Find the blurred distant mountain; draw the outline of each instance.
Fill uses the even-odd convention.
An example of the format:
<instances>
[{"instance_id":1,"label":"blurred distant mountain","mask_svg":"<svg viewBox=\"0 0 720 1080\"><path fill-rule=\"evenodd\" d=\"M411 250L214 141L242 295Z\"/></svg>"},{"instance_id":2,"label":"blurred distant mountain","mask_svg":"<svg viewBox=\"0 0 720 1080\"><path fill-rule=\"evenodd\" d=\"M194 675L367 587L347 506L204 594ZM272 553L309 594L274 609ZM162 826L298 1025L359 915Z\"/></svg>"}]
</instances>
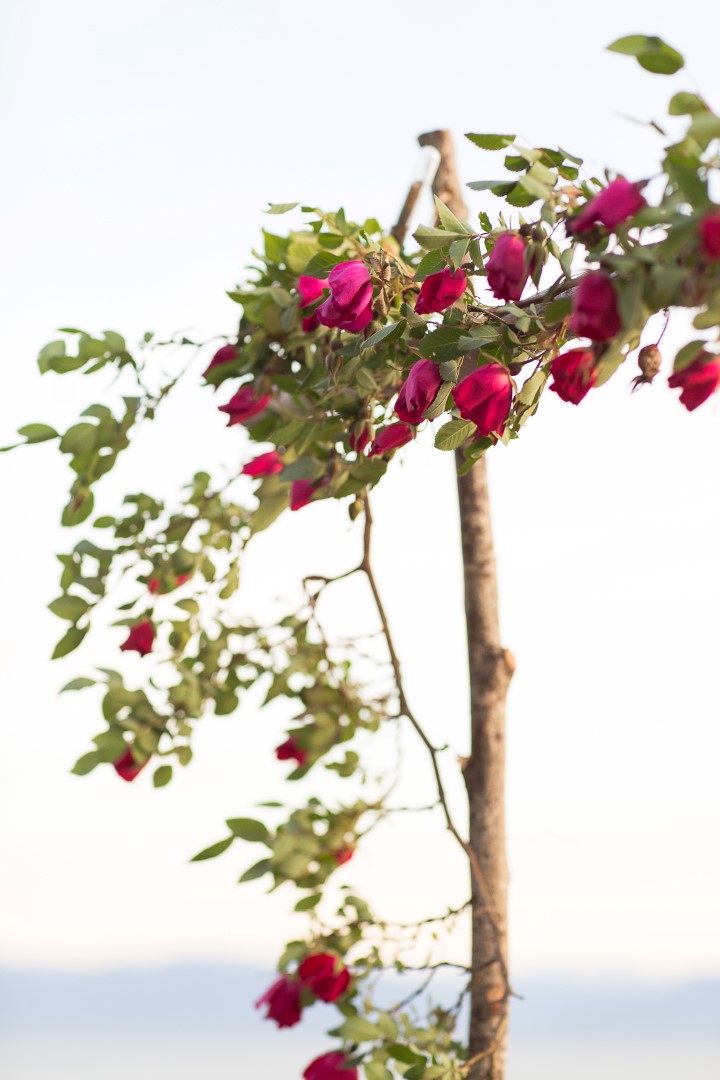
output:
<instances>
[{"instance_id":1,"label":"blurred distant mountain","mask_svg":"<svg viewBox=\"0 0 720 1080\"><path fill-rule=\"evenodd\" d=\"M90 974L12 970L0 970L0 1035L23 1034L103 1035L132 1031L135 1035L184 1034L244 1039L268 1034L259 1013L251 1006L273 979L273 973L229 965L186 964L159 969L114 971ZM514 1002L512 1026L514 1039L607 1037L636 1038L720 1039L720 979L663 985L622 980L587 980L535 977L517 980L516 988L525 1000ZM413 986L409 979L390 973L384 979L383 1002L390 1006ZM332 1020L330 1008L320 1005L308 1011L303 1027L306 1034L324 1031ZM437 983L436 998L450 1002L457 993L457 983L448 978Z\"/></svg>"}]
</instances>

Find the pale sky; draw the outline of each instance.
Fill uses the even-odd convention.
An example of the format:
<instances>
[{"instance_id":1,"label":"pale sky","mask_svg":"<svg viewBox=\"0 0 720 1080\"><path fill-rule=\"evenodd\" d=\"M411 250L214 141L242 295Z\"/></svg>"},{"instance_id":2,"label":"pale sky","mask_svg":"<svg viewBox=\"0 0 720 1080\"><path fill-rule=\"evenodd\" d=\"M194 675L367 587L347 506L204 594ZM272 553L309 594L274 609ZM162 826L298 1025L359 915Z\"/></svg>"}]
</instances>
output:
<instances>
[{"instance_id":1,"label":"pale sky","mask_svg":"<svg viewBox=\"0 0 720 1080\"><path fill-rule=\"evenodd\" d=\"M238 312L223 292L241 279L268 201L304 200L392 224L414 166L416 133L439 126L453 127L465 179L493 178L502 163L459 139L464 131L511 132L585 156L590 172L607 165L638 179L657 173L661 141L626 117L661 119L671 92L692 88L720 101L716 45L698 0L677 4L627 2L553 15L553 40L539 5L520 0L504 21L485 5L464 5L461 18L441 22L436 4L390 5L369 0L361 10L336 4L129 1L117 9L82 1L9 3L0 24L1 134L6 156L1 199L4 387L0 442L30 420L67 426L86 405L108 393L107 378L38 377L34 357L58 326L111 327L129 335L193 327L203 335L231 332ZM512 955L517 972L635 973L655 979L720 973L718 610L720 399L688 415L664 385L630 397L626 369L575 409L550 395L517 444L495 450L490 461L505 642L518 659L509 705L508 817L512 879ZM256 853L240 846L212 864L188 866L189 856L224 833L223 818L249 813L260 799L306 797L318 784L288 789L272 752L284 729L279 711L265 717L249 699L233 718L209 719L197 729L195 762L167 790L153 791L149 774L126 786L107 767L82 780L67 773L102 724L94 694L57 696L58 687L98 662L141 678L141 661L117 655L118 631L108 631L60 664L47 660L62 627L44 608L57 593L57 552L80 538L56 525L70 473L51 447L3 456L2 754L0 758L0 965L81 969L197 958L273 963L286 938L305 924L288 916L292 896L233 883ZM467 720L461 578L451 455L435 452L429 434L397 458L376 497L377 563L413 700L433 737L465 751ZM465 868L437 821L406 816L374 837L337 879L355 884L390 919L434 914L466 899ZM99 512L115 510L119 493L139 486L166 497L197 468L244 460L249 453L242 431L223 429L212 394L190 383L152 431L144 431L99 498ZM276 596L294 602L302 573L346 568L355 560L358 538L342 508L324 503L283 519L249 551L240 603L244 610L271 612ZM690 71L664 80L602 50L614 37L638 31L662 34L685 54ZM330 625L344 633L372 616L359 585L328 599ZM430 800L425 761L408 738L408 800ZM666 368L684 330L680 319L667 333ZM325 778L319 792L334 800L339 788ZM450 752L447 778L459 789Z\"/></svg>"}]
</instances>

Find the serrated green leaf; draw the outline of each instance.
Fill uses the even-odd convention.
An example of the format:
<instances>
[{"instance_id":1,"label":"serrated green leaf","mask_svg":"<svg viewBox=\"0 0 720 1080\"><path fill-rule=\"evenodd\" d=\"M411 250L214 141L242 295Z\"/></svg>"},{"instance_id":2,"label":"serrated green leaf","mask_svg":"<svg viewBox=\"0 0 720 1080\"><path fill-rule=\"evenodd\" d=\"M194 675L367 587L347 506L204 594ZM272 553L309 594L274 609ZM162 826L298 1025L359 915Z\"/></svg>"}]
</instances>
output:
<instances>
[{"instance_id":1,"label":"serrated green leaf","mask_svg":"<svg viewBox=\"0 0 720 1080\"><path fill-rule=\"evenodd\" d=\"M268 209L264 212L270 215L278 215L287 213L299 205L297 202L291 202L289 203L282 203L274 204L270 203Z\"/></svg>"},{"instance_id":2,"label":"serrated green leaf","mask_svg":"<svg viewBox=\"0 0 720 1080\"><path fill-rule=\"evenodd\" d=\"M422 258L415 271L415 282L423 282L429 275L441 272L446 266L445 259L440 255L438 251L427 251Z\"/></svg>"},{"instance_id":3,"label":"serrated green leaf","mask_svg":"<svg viewBox=\"0 0 720 1080\"><path fill-rule=\"evenodd\" d=\"M434 201L439 220L443 228L448 231L456 233L473 235L473 231L469 225L461 220L435 195Z\"/></svg>"},{"instance_id":4,"label":"serrated green leaf","mask_svg":"<svg viewBox=\"0 0 720 1080\"><path fill-rule=\"evenodd\" d=\"M503 149L511 145L514 141L516 137L515 135L482 134L466 133L465 137L478 147L485 150L494 151Z\"/></svg>"},{"instance_id":5,"label":"serrated green leaf","mask_svg":"<svg viewBox=\"0 0 720 1080\"><path fill-rule=\"evenodd\" d=\"M459 418L453 418L439 429L435 438L435 446L437 450L451 451L460 447L466 440L472 436L476 426L473 422Z\"/></svg>"},{"instance_id":6,"label":"serrated green leaf","mask_svg":"<svg viewBox=\"0 0 720 1080\"><path fill-rule=\"evenodd\" d=\"M361 352L373 347L382 343L389 344L402 337L408 322L404 318L395 323L391 323L371 335L361 346Z\"/></svg>"},{"instance_id":7,"label":"serrated green leaf","mask_svg":"<svg viewBox=\"0 0 720 1080\"><path fill-rule=\"evenodd\" d=\"M304 269L303 273L306 275L321 278L327 277L332 269L344 260L344 256L339 256L327 251L320 251L314 255Z\"/></svg>"},{"instance_id":8,"label":"serrated green leaf","mask_svg":"<svg viewBox=\"0 0 720 1080\"><path fill-rule=\"evenodd\" d=\"M634 56L643 68L654 73L663 74L673 74L684 66L683 56L657 36L635 35L630 35L618 39L606 48L611 51L626 55Z\"/></svg>"}]
</instances>

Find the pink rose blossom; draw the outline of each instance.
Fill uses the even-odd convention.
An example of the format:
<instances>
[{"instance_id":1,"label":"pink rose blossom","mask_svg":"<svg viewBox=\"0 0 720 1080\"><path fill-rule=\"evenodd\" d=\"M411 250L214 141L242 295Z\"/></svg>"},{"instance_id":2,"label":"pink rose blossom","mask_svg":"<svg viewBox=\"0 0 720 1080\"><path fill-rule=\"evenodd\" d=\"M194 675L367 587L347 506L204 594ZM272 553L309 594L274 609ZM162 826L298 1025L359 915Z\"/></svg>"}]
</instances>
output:
<instances>
[{"instance_id":1,"label":"pink rose blossom","mask_svg":"<svg viewBox=\"0 0 720 1080\"><path fill-rule=\"evenodd\" d=\"M720 356L701 351L697 357L687 366L671 375L668 380L669 387L681 389L680 401L689 411L693 411L706 401L720 387Z\"/></svg>"},{"instance_id":2,"label":"pink rose blossom","mask_svg":"<svg viewBox=\"0 0 720 1080\"><path fill-rule=\"evenodd\" d=\"M423 420L423 415L433 403L443 382L437 365L428 359L421 359L413 365L399 393L395 407L395 413L401 421L411 424L418 424Z\"/></svg>"},{"instance_id":3,"label":"pink rose blossom","mask_svg":"<svg viewBox=\"0 0 720 1080\"><path fill-rule=\"evenodd\" d=\"M520 299L526 283L530 275L531 267L525 240L516 233L506 232L498 237L486 262L487 278L495 298L507 301L516 301Z\"/></svg>"},{"instance_id":4,"label":"pink rose blossom","mask_svg":"<svg viewBox=\"0 0 720 1080\"><path fill-rule=\"evenodd\" d=\"M601 271L594 271L584 276L578 286L573 299L573 309L569 324L571 331L579 337L587 337L594 341L607 341L614 337L621 329L621 323L614 286L609 276Z\"/></svg>"},{"instance_id":5,"label":"pink rose blossom","mask_svg":"<svg viewBox=\"0 0 720 1080\"><path fill-rule=\"evenodd\" d=\"M477 435L487 437L493 434L502 435L511 408L513 392L511 377L507 369L501 364L493 362L484 365L472 372L457 385L452 392L453 399L462 417L473 422L477 428Z\"/></svg>"},{"instance_id":6,"label":"pink rose blossom","mask_svg":"<svg viewBox=\"0 0 720 1080\"><path fill-rule=\"evenodd\" d=\"M411 441L414 435L413 426L400 422L391 424L378 432L371 444L367 456L371 457L387 453L404 445Z\"/></svg>"},{"instance_id":7,"label":"pink rose blossom","mask_svg":"<svg viewBox=\"0 0 720 1080\"><path fill-rule=\"evenodd\" d=\"M359 260L351 260L339 264L330 272L327 283L330 289L330 296L315 310L320 324L329 327L335 327L352 332L360 332L372 319L372 306L373 290L369 272L364 263Z\"/></svg>"},{"instance_id":8,"label":"pink rose blossom","mask_svg":"<svg viewBox=\"0 0 720 1080\"><path fill-rule=\"evenodd\" d=\"M647 203L640 191L638 185L630 182L621 176L613 181L589 201L578 214L569 220L567 225L568 231L572 234L580 233L592 228L596 224L602 224L609 232L634 215Z\"/></svg>"},{"instance_id":9,"label":"pink rose blossom","mask_svg":"<svg viewBox=\"0 0 720 1080\"><path fill-rule=\"evenodd\" d=\"M442 312L456 302L463 294L467 286L467 277L465 271L461 268L454 271L446 267L440 272L428 275L422 283L415 307L415 314L420 315Z\"/></svg>"},{"instance_id":10,"label":"pink rose blossom","mask_svg":"<svg viewBox=\"0 0 720 1080\"><path fill-rule=\"evenodd\" d=\"M551 372L553 380L549 388L557 393L562 400L577 405L595 384L597 377L594 354L591 350L581 349L573 349L556 357L551 363Z\"/></svg>"}]
</instances>

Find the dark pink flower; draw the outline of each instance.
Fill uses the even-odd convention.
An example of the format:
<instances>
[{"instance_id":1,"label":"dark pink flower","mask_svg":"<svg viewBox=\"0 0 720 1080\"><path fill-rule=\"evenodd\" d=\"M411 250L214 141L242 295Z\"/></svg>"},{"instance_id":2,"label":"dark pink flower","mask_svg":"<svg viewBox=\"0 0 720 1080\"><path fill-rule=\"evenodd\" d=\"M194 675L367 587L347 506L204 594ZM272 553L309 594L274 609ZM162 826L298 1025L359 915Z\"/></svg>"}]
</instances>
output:
<instances>
[{"instance_id":1,"label":"dark pink flower","mask_svg":"<svg viewBox=\"0 0 720 1080\"><path fill-rule=\"evenodd\" d=\"M229 416L228 425L242 424L265 409L271 400L271 396L267 394L256 397L252 382L241 387L239 391L234 395L226 405L222 406L218 409Z\"/></svg>"},{"instance_id":2,"label":"dark pink flower","mask_svg":"<svg viewBox=\"0 0 720 1080\"><path fill-rule=\"evenodd\" d=\"M307 758L307 751L303 750L298 744L295 736L290 736L285 742L276 748L275 752L276 758L280 761L291 760L295 760L299 767L303 765Z\"/></svg>"},{"instance_id":3,"label":"dark pink flower","mask_svg":"<svg viewBox=\"0 0 720 1080\"><path fill-rule=\"evenodd\" d=\"M283 462L279 454L275 451L270 451L255 458L244 466L241 472L245 475L255 478L269 476L281 472L284 467Z\"/></svg>"},{"instance_id":4,"label":"dark pink flower","mask_svg":"<svg viewBox=\"0 0 720 1080\"><path fill-rule=\"evenodd\" d=\"M714 261L720 259L720 210L716 210L703 217L699 225L699 229L702 247L705 254L709 259Z\"/></svg>"},{"instance_id":5,"label":"dark pink flower","mask_svg":"<svg viewBox=\"0 0 720 1080\"><path fill-rule=\"evenodd\" d=\"M207 379L209 373L218 368L231 363L237 359L238 353L236 345L228 344L221 347L214 355L209 365L203 373L203 377Z\"/></svg>"},{"instance_id":6,"label":"dark pink flower","mask_svg":"<svg viewBox=\"0 0 720 1080\"><path fill-rule=\"evenodd\" d=\"M137 651L142 657L148 654L152 651L155 635L155 629L151 621L146 619L136 624L132 627L126 640L119 648L123 651Z\"/></svg>"},{"instance_id":7,"label":"dark pink flower","mask_svg":"<svg viewBox=\"0 0 720 1080\"><path fill-rule=\"evenodd\" d=\"M422 358L413 365L399 393L394 411L401 421L411 424L418 424L423 420L423 415L433 403L443 382L437 365L432 361Z\"/></svg>"},{"instance_id":8,"label":"dark pink flower","mask_svg":"<svg viewBox=\"0 0 720 1080\"><path fill-rule=\"evenodd\" d=\"M621 323L614 286L609 276L601 271L595 271L585 275L576 289L573 300L573 309L569 325L572 332L577 336L589 338L594 341L607 341L614 337L621 328Z\"/></svg>"},{"instance_id":9,"label":"dark pink flower","mask_svg":"<svg viewBox=\"0 0 720 1080\"><path fill-rule=\"evenodd\" d=\"M454 271L446 267L442 271L430 275L423 281L415 307L415 314L420 315L442 312L456 302L463 294L467 286L467 277L465 271L461 268Z\"/></svg>"},{"instance_id":10,"label":"dark pink flower","mask_svg":"<svg viewBox=\"0 0 720 1080\"><path fill-rule=\"evenodd\" d=\"M298 279L298 290L300 297L300 308L306 307L320 298L328 286L327 280L305 275L301 275ZM302 328L306 333L316 329L319 324L318 313L314 312L302 318Z\"/></svg>"},{"instance_id":11,"label":"dark pink flower","mask_svg":"<svg viewBox=\"0 0 720 1080\"><path fill-rule=\"evenodd\" d=\"M681 389L680 401L689 411L693 411L706 401L720 387L720 356L711 354L701 351L697 357L687 366L671 375L668 380L669 387Z\"/></svg>"},{"instance_id":12,"label":"dark pink flower","mask_svg":"<svg viewBox=\"0 0 720 1080\"><path fill-rule=\"evenodd\" d=\"M115 771L124 781L131 782L136 778L150 759L138 764L133 755L132 751L129 747L113 764Z\"/></svg>"},{"instance_id":13,"label":"dark pink flower","mask_svg":"<svg viewBox=\"0 0 720 1080\"><path fill-rule=\"evenodd\" d=\"M570 219L567 224L568 231L573 235L591 229L595 224L602 224L609 232L638 212L647 203L637 185L620 176L613 181L589 201L577 215Z\"/></svg>"},{"instance_id":14,"label":"dark pink flower","mask_svg":"<svg viewBox=\"0 0 720 1080\"><path fill-rule=\"evenodd\" d=\"M530 258L525 240L515 233L505 232L498 237L486 262L487 279L495 297L505 301L516 301L520 299L531 270Z\"/></svg>"},{"instance_id":15,"label":"dark pink flower","mask_svg":"<svg viewBox=\"0 0 720 1080\"><path fill-rule=\"evenodd\" d=\"M594 354L591 350L581 349L574 349L560 355L553 360L551 366L551 372L553 380L549 388L554 391L565 401L577 405L595 384L597 377Z\"/></svg>"},{"instance_id":16,"label":"dark pink flower","mask_svg":"<svg viewBox=\"0 0 720 1080\"><path fill-rule=\"evenodd\" d=\"M387 453L404 445L411 441L414 435L413 427L407 423L399 422L390 425L380 430L372 442L367 456L371 457Z\"/></svg>"},{"instance_id":17,"label":"dark pink flower","mask_svg":"<svg viewBox=\"0 0 720 1080\"><path fill-rule=\"evenodd\" d=\"M329 273L328 281L330 296L315 310L320 324L329 327L335 327L353 332L360 332L372 319L372 301L373 291L369 271L361 260L351 260L339 264Z\"/></svg>"},{"instance_id":18,"label":"dark pink flower","mask_svg":"<svg viewBox=\"0 0 720 1080\"><path fill-rule=\"evenodd\" d=\"M478 436L487 437L495 433L501 436L511 407L513 392L511 377L507 369L501 364L493 362L485 365L472 372L457 385L452 392L455 404L463 418L476 424Z\"/></svg>"},{"instance_id":19,"label":"dark pink flower","mask_svg":"<svg viewBox=\"0 0 720 1080\"><path fill-rule=\"evenodd\" d=\"M256 1009L268 1006L265 1018L274 1020L279 1028L291 1027L298 1023L301 1017L300 995L302 988L301 983L296 978L283 974L258 1000L255 1004Z\"/></svg>"},{"instance_id":20,"label":"dark pink flower","mask_svg":"<svg viewBox=\"0 0 720 1080\"><path fill-rule=\"evenodd\" d=\"M310 989L317 998L329 1003L335 1002L347 990L351 978L348 970L334 955L321 953L307 956L298 967L298 975L302 983Z\"/></svg>"},{"instance_id":21,"label":"dark pink flower","mask_svg":"<svg viewBox=\"0 0 720 1080\"><path fill-rule=\"evenodd\" d=\"M332 1052L320 1056L308 1065L303 1074L304 1080L358 1080L358 1069L349 1066L349 1060L345 1054L340 1052Z\"/></svg>"},{"instance_id":22,"label":"dark pink flower","mask_svg":"<svg viewBox=\"0 0 720 1080\"><path fill-rule=\"evenodd\" d=\"M304 479L300 479L292 482L290 490L289 505L291 511L296 511L306 506L313 500L313 496L316 491L330 482L327 477L320 480Z\"/></svg>"},{"instance_id":23,"label":"dark pink flower","mask_svg":"<svg viewBox=\"0 0 720 1080\"><path fill-rule=\"evenodd\" d=\"M361 455L371 439L372 433L371 426L366 422L358 422L351 430L348 441L350 449Z\"/></svg>"}]
</instances>

